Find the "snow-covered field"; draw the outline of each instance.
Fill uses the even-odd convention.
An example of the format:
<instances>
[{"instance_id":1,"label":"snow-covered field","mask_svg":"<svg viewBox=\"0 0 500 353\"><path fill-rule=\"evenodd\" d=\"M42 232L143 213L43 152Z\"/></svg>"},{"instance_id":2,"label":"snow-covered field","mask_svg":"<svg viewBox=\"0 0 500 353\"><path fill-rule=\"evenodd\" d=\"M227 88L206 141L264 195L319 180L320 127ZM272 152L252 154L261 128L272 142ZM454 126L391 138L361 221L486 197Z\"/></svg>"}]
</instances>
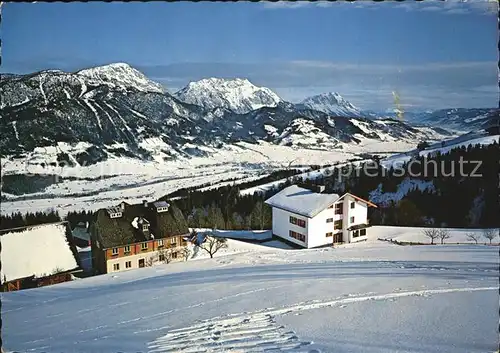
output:
<instances>
[{"instance_id":1,"label":"snow-covered field","mask_svg":"<svg viewBox=\"0 0 500 353\"><path fill-rule=\"evenodd\" d=\"M365 139L361 145L346 145L345 149L327 151L323 150L302 149L271 144L263 142L259 144L238 143L234 145L228 145L208 157L196 157L165 162L144 162L128 158L117 158L93 165L72 167L44 167L21 160L10 160L2 159L2 175L21 173L26 174L52 174L67 178L78 178L74 180L66 180L48 187L42 192L19 196L3 193L9 199L2 202L2 215L19 211L23 213L28 212L43 211L54 208L64 215L67 211L92 210L110 206L124 200L131 202L139 202L144 199L158 198L181 188L190 187L211 183L227 184L226 180L235 178L239 180L248 181L267 175L273 171L295 166L314 165L329 165L346 161L355 158L357 153L373 151L383 153L391 151L405 151L414 146L406 142L382 142ZM69 147L62 145L56 148L39 149L28 158L32 163L49 162L56 158L58 151L70 152ZM99 178L95 180L86 180L82 178ZM76 146L81 149L86 146Z\"/></svg>"},{"instance_id":2,"label":"snow-covered field","mask_svg":"<svg viewBox=\"0 0 500 353\"><path fill-rule=\"evenodd\" d=\"M375 226L371 228L372 230L372 235L376 236L380 239L397 241L402 242L409 242L430 244L430 239L422 232L427 228L417 227L385 226ZM446 244L454 244L458 243L462 244L467 243L473 244L475 241L467 237L467 234L474 233L478 236L478 243L481 244L489 243L489 240L483 237L483 229L450 228L446 228L449 232L450 238L444 240ZM493 240L494 245L498 243L500 239L499 240L498 237ZM433 242L440 243L440 239L437 239ZM498 235L498 230L495 231Z\"/></svg>"},{"instance_id":3,"label":"snow-covered field","mask_svg":"<svg viewBox=\"0 0 500 353\"><path fill-rule=\"evenodd\" d=\"M455 148L479 145L487 145L495 143L493 142L499 143L500 139L500 135L489 135L484 132L472 132L442 142L430 144L425 150L419 151L415 149L399 154L394 154L381 162L384 167L389 168L391 165L395 167L399 166L406 162L410 161L411 157L416 155L423 156L431 156L439 152L443 154L448 152Z\"/></svg>"},{"instance_id":4,"label":"snow-covered field","mask_svg":"<svg viewBox=\"0 0 500 353\"><path fill-rule=\"evenodd\" d=\"M94 277L42 288L2 294L3 344L6 351L53 352L258 352L270 351L356 353L360 352L383 353L421 352L488 353L498 350L498 247L478 245L400 246L374 240L384 232L395 238L398 232L390 228L370 228L368 242L314 250L288 250L230 240L230 249L214 258L158 266Z\"/></svg>"}]
</instances>

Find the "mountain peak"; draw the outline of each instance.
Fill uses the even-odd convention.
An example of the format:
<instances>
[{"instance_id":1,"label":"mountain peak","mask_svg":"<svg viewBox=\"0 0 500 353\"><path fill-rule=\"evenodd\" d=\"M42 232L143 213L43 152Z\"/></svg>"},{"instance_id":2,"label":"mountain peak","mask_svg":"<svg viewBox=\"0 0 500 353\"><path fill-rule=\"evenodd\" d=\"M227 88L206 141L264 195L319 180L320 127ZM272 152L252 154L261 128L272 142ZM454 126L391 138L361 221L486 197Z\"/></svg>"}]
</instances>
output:
<instances>
[{"instance_id":1,"label":"mountain peak","mask_svg":"<svg viewBox=\"0 0 500 353\"><path fill-rule=\"evenodd\" d=\"M107 85L116 88L126 89L131 87L141 91L150 92L164 93L164 89L162 85L149 79L142 73L128 64L122 62L118 62L81 70L75 73L78 75L83 76L90 80L90 83Z\"/></svg>"},{"instance_id":2,"label":"mountain peak","mask_svg":"<svg viewBox=\"0 0 500 353\"><path fill-rule=\"evenodd\" d=\"M330 114L346 116L358 116L362 115L361 110L342 97L339 93L335 92L328 92L306 98L298 105L306 108L316 110Z\"/></svg>"},{"instance_id":3,"label":"mountain peak","mask_svg":"<svg viewBox=\"0 0 500 353\"><path fill-rule=\"evenodd\" d=\"M282 101L278 95L266 87L259 87L251 83L248 79L242 78L227 79L211 77L188 83L186 87L175 93L176 97L185 102L202 106L208 109L213 109L218 107L229 109L237 113L243 114L256 109L267 106L270 107L275 107L278 103Z\"/></svg>"}]
</instances>

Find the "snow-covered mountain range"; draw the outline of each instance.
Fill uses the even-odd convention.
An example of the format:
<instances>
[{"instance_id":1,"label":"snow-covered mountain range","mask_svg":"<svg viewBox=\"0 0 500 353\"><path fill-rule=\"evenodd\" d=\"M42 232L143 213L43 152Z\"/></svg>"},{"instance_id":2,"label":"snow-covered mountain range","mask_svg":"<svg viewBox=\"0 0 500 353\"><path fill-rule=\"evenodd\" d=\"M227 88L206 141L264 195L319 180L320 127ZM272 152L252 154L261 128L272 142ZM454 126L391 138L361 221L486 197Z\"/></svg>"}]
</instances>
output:
<instances>
[{"instance_id":1,"label":"snow-covered mountain range","mask_svg":"<svg viewBox=\"0 0 500 353\"><path fill-rule=\"evenodd\" d=\"M362 117L361 111L337 94L327 94L309 98L300 104L286 102L268 88L258 87L244 79L207 79L192 83L175 94L166 93L162 86L126 64L114 64L71 73L56 71L46 71L25 75L4 75L0 85L2 96L0 127L2 131L0 150L2 156L17 156L21 158L34 149L63 144L80 147L71 157L61 151L58 160L68 160L75 164L90 163L118 156L127 156L142 159L168 160L182 156L201 155L204 146L215 148L241 141L253 142L266 141L270 143L319 149L344 148L346 144L357 144L366 139L378 141L416 141L426 139L436 140L448 135L447 131L438 128L416 127L393 119L373 120Z\"/></svg>"}]
</instances>

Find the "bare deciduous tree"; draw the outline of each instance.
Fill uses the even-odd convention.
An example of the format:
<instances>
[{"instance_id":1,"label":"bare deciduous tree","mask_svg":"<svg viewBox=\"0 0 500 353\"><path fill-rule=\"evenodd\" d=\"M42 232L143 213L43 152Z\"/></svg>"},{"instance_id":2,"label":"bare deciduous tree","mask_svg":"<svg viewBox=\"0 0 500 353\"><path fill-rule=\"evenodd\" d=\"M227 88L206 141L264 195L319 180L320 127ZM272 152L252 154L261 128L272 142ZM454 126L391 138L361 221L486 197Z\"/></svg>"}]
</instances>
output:
<instances>
[{"instance_id":1,"label":"bare deciduous tree","mask_svg":"<svg viewBox=\"0 0 500 353\"><path fill-rule=\"evenodd\" d=\"M145 261L145 267L152 267L154 262L154 258L155 257L152 256L148 257Z\"/></svg>"},{"instance_id":2,"label":"bare deciduous tree","mask_svg":"<svg viewBox=\"0 0 500 353\"><path fill-rule=\"evenodd\" d=\"M466 239L470 241L474 241L477 245L479 238L480 240L480 235L478 233L474 232L467 232L466 235Z\"/></svg>"},{"instance_id":3,"label":"bare deciduous tree","mask_svg":"<svg viewBox=\"0 0 500 353\"><path fill-rule=\"evenodd\" d=\"M227 239L225 238L217 237L213 235L214 233L211 234L206 236L205 240L201 245L200 243L199 247L207 252L210 256L210 258L213 258L213 255L219 250L223 248L227 248Z\"/></svg>"},{"instance_id":4,"label":"bare deciduous tree","mask_svg":"<svg viewBox=\"0 0 500 353\"><path fill-rule=\"evenodd\" d=\"M443 245L445 240L450 238L451 236L449 230L445 229L439 229L438 232L438 237L441 241L441 245L442 243Z\"/></svg>"},{"instance_id":5,"label":"bare deciduous tree","mask_svg":"<svg viewBox=\"0 0 500 353\"><path fill-rule=\"evenodd\" d=\"M483 230L483 237L489 240L490 245L491 244L493 239L497 237L498 234L496 229L487 229Z\"/></svg>"},{"instance_id":6,"label":"bare deciduous tree","mask_svg":"<svg viewBox=\"0 0 500 353\"><path fill-rule=\"evenodd\" d=\"M187 247L184 247L181 252L184 259L186 261L190 258L191 254L191 250Z\"/></svg>"},{"instance_id":7,"label":"bare deciduous tree","mask_svg":"<svg viewBox=\"0 0 500 353\"><path fill-rule=\"evenodd\" d=\"M434 228L430 228L428 229L423 230L423 234L431 240L431 244L434 244L434 240L439 238L439 230Z\"/></svg>"},{"instance_id":8,"label":"bare deciduous tree","mask_svg":"<svg viewBox=\"0 0 500 353\"><path fill-rule=\"evenodd\" d=\"M169 249L161 249L159 250L158 251L158 259L159 261L164 263L167 264L171 262L173 258L172 255L172 251Z\"/></svg>"}]
</instances>

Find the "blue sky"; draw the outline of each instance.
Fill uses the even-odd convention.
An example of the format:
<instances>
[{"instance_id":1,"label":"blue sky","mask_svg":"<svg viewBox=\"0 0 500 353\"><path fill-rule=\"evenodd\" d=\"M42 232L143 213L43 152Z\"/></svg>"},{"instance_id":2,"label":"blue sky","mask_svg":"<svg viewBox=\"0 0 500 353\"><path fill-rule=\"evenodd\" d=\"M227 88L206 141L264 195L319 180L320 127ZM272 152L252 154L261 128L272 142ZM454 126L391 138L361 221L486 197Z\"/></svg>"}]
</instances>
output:
<instances>
[{"instance_id":1,"label":"blue sky","mask_svg":"<svg viewBox=\"0 0 500 353\"><path fill-rule=\"evenodd\" d=\"M360 108L382 110L393 106L392 91L397 91L408 110L454 107L492 107L498 105L497 67L498 55L497 15L485 1L459 3L454 1L445 3L426 0L425 3L388 3L359 2L353 3L173 3L8 3L4 5L2 20L2 72L26 73L44 69L59 69L68 71L115 62L127 62L174 92L191 81L207 77L244 77L258 85L270 87L286 100L297 101L309 95L335 90Z\"/></svg>"}]
</instances>

